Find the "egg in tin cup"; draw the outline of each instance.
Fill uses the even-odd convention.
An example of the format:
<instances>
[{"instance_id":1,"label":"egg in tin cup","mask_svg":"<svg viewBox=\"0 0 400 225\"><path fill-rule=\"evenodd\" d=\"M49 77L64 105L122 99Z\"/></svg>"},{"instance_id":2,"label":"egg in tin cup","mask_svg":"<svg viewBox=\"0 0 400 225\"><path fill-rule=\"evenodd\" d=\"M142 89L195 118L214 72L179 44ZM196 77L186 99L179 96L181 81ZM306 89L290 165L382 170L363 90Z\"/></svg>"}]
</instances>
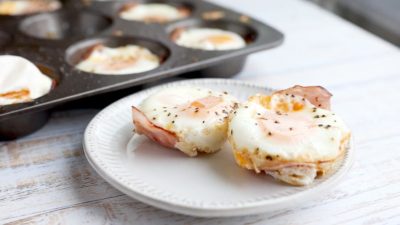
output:
<instances>
[{"instance_id":1,"label":"egg in tin cup","mask_svg":"<svg viewBox=\"0 0 400 225\"><path fill-rule=\"evenodd\" d=\"M164 23L181 19L188 17L191 13L189 8L185 6L176 6L160 3L150 3L144 4L132 3L128 3L123 6L119 11L119 15L122 19L136 21L140 21L150 23Z\"/></svg>"},{"instance_id":2,"label":"egg in tin cup","mask_svg":"<svg viewBox=\"0 0 400 225\"><path fill-rule=\"evenodd\" d=\"M145 47L131 44L118 47L109 47L102 44L97 44L88 49L82 58L82 59L75 67L80 70L90 73L112 75L119 75L139 73L155 69L160 65L161 59L155 54Z\"/></svg>"},{"instance_id":3,"label":"egg in tin cup","mask_svg":"<svg viewBox=\"0 0 400 225\"><path fill-rule=\"evenodd\" d=\"M216 51L231 50L243 48L246 46L246 42L242 36L234 32L217 28L199 27L194 27L190 28L181 28L175 29L172 33L171 38L177 45L188 48L204 50L209 51Z\"/></svg>"},{"instance_id":4,"label":"egg in tin cup","mask_svg":"<svg viewBox=\"0 0 400 225\"><path fill-rule=\"evenodd\" d=\"M0 1L0 15L16 16L25 15L43 12L49 12L57 10L61 8L62 6L61 2L57 0L4 0Z\"/></svg>"}]
</instances>

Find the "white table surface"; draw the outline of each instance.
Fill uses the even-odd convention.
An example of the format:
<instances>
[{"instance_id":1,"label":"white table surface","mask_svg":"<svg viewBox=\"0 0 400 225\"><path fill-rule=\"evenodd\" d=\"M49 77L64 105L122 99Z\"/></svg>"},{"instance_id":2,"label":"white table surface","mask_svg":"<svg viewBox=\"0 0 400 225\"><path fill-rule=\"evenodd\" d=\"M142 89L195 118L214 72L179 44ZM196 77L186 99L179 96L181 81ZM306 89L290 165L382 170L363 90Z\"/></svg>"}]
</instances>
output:
<instances>
[{"instance_id":1,"label":"white table surface","mask_svg":"<svg viewBox=\"0 0 400 225\"><path fill-rule=\"evenodd\" d=\"M316 84L325 86L334 94L333 107L347 122L354 132L356 145L357 159L352 169L339 185L331 188L330 192L313 201L307 202L295 208L262 215L233 218L220 218L206 219L189 217L167 212L148 206L130 198L111 187L92 170L84 157L81 144L83 131L87 123L96 114L95 110L80 110L56 113L45 127L32 135L16 141L0 143L0 224L139 224L276 224L400 224L400 55L398 48L315 6L299 0L220 0L216 1L256 17L274 26L286 35L285 43L276 49L252 55L243 71L236 78L265 84L275 88L284 88L295 84L312 85Z\"/></svg>"}]
</instances>

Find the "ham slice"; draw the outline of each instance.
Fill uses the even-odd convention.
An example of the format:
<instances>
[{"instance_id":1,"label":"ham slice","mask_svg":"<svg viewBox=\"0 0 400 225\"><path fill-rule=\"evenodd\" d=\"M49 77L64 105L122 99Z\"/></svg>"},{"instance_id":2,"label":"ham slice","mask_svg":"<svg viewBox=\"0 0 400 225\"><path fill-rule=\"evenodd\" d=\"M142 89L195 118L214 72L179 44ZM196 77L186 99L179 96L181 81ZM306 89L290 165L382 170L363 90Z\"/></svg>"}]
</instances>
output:
<instances>
[{"instance_id":1,"label":"ham slice","mask_svg":"<svg viewBox=\"0 0 400 225\"><path fill-rule=\"evenodd\" d=\"M175 146L178 141L178 139L175 133L166 130L162 128L157 126L147 119L147 117L137 108L133 106L132 105L132 110L133 122L136 128L136 132L139 134L143 134L145 135L152 140L168 148L175 148Z\"/></svg>"},{"instance_id":2,"label":"ham slice","mask_svg":"<svg viewBox=\"0 0 400 225\"><path fill-rule=\"evenodd\" d=\"M330 99L333 95L324 88L320 86L304 86L296 85L296 86L286 89L275 92L276 93L302 96L305 98L314 105L319 108L330 110Z\"/></svg>"}]
</instances>

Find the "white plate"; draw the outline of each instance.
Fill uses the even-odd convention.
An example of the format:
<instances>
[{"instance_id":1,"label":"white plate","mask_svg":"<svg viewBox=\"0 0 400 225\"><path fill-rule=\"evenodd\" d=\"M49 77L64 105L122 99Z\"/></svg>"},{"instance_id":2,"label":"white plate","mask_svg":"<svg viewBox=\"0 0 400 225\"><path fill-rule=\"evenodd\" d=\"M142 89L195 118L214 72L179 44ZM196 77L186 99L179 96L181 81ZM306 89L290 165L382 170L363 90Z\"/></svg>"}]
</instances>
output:
<instances>
[{"instance_id":1,"label":"white plate","mask_svg":"<svg viewBox=\"0 0 400 225\"><path fill-rule=\"evenodd\" d=\"M253 94L262 92L267 93L272 90L264 87L235 80L213 79L199 79L175 82L142 91L124 98L112 104L100 112L89 124L84 134L84 148L88 160L97 172L107 181L116 188L128 195L147 204L170 211L189 215L207 217L219 217L236 216L261 213L294 206L313 197L321 195L321 191L333 185L344 175L352 164L354 148L349 149L342 164L334 174L317 180L311 185L307 187L293 187L279 182L264 174L257 174L238 167L234 161L233 155L227 145L219 153L191 158L176 150L163 148L144 137L136 135L132 138L133 134L133 125L131 121L131 105L137 105L150 94L162 88L180 85L195 85L228 92L242 100Z\"/></svg>"}]
</instances>

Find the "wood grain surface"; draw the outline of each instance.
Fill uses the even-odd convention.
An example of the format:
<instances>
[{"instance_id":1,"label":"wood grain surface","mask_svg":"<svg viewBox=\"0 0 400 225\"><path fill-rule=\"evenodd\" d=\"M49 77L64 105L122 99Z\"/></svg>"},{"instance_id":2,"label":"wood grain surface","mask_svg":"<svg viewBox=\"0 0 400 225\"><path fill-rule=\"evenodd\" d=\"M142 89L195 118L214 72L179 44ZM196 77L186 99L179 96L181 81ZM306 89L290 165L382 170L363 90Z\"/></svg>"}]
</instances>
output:
<instances>
[{"instance_id":1,"label":"wood grain surface","mask_svg":"<svg viewBox=\"0 0 400 225\"><path fill-rule=\"evenodd\" d=\"M280 47L273 50L255 54L250 57L243 71L234 78L257 82L276 88L283 88L295 84L312 85L316 84L325 86L334 94L333 109L342 116L352 129L355 137L356 161L350 172L340 183L318 199L302 204L295 208L262 215L232 218L213 218L207 219L184 216L160 210L131 199L110 186L93 171L85 158L82 148L82 135L85 127L92 117L96 114L97 110L79 110L56 112L44 128L29 136L12 142L0 142L0 224L50 224L227 224L280 224L284 225L297 224L365 224L400 224L400 52L398 48L306 2L295 0L219 0L215 1L256 17L276 27L285 33L285 43Z\"/></svg>"}]
</instances>

